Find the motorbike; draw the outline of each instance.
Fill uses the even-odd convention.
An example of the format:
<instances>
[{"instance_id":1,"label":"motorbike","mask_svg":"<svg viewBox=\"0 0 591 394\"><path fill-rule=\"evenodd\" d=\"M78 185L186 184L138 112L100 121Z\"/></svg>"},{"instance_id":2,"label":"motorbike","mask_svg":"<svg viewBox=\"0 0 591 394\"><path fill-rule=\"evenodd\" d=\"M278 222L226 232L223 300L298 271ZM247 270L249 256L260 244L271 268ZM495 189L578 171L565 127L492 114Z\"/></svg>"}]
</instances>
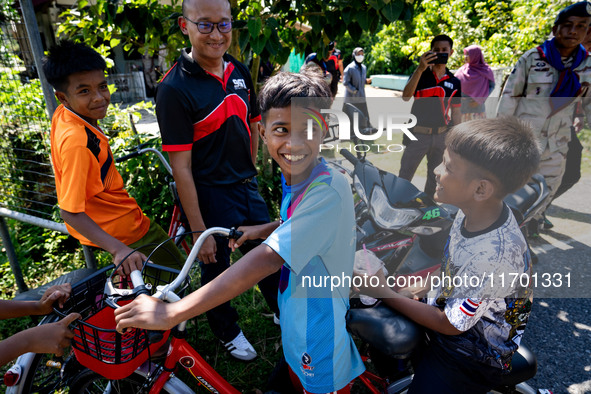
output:
<instances>
[{"instance_id":1,"label":"motorbike","mask_svg":"<svg viewBox=\"0 0 591 394\"><path fill-rule=\"evenodd\" d=\"M395 283L413 284L412 280L404 281L399 278L421 277L426 279L428 275L437 275L441 266L443 252L457 208L446 204L439 204L408 181L375 167L365 156L357 157L344 148L340 153L353 166L353 170L342 168L351 178L356 201L355 212L357 227L357 251L370 251L382 262L389 275L398 277ZM388 383L384 393L404 393L412 381L412 370L411 361L414 353L424 338L424 332L418 325L375 300L369 305L361 303L358 298L351 298L351 307L347 319L347 327L352 334L362 340L361 353L374 364L380 376L385 376ZM534 217L548 197L549 191L541 175L537 174L524 186L504 200L512 210L523 232L527 231L527 222ZM534 354L522 345L513 357L512 370L493 392L504 393L536 393L525 381L536 375L537 364ZM427 290L398 286L397 291L407 290L414 294Z\"/></svg>"},{"instance_id":2,"label":"motorbike","mask_svg":"<svg viewBox=\"0 0 591 394\"><path fill-rule=\"evenodd\" d=\"M376 167L364 157L356 157L349 150L343 149L339 153L354 166L352 171L344 169L352 180L352 186L356 200L355 213L357 232L357 250L366 250L375 254L384 264L389 275L396 277L397 290L404 290L418 293L426 289L413 286L418 282L425 283L429 281L416 279L438 274L444 249L457 208L448 204L438 204L432 198L408 181ZM507 196L504 201L511 209L522 231L526 235L528 222L534 217L543 206L549 195L549 190L542 175L536 173L527 184L514 193Z\"/></svg>"}]
</instances>

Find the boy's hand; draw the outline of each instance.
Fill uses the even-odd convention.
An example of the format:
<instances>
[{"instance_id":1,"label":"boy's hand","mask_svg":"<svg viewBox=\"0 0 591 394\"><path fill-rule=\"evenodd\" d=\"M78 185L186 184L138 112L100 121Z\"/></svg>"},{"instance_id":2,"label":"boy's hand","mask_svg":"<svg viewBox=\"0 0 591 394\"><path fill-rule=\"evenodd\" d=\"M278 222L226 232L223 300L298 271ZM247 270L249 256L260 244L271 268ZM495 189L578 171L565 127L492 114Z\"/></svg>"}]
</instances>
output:
<instances>
[{"instance_id":1,"label":"boy's hand","mask_svg":"<svg viewBox=\"0 0 591 394\"><path fill-rule=\"evenodd\" d=\"M244 234L239 238L235 240L230 238L228 246L233 252L241 246L248 240L253 240L262 239L266 238L260 233L263 226L259 225L255 225L251 226L241 226L236 229Z\"/></svg>"},{"instance_id":2,"label":"boy's hand","mask_svg":"<svg viewBox=\"0 0 591 394\"><path fill-rule=\"evenodd\" d=\"M128 275L134 270L142 270L144 262L147 262L147 257L143 253L136 251L126 246L124 246L117 250L113 255L113 265L118 266L123 260L123 264L117 269L117 273L121 275Z\"/></svg>"},{"instance_id":3,"label":"boy's hand","mask_svg":"<svg viewBox=\"0 0 591 394\"><path fill-rule=\"evenodd\" d=\"M205 264L217 263L215 255L217 251L217 245L215 240L213 236L209 236L205 241L201 247L197 256L198 259ZM193 239L194 243L197 241L199 234L193 234Z\"/></svg>"},{"instance_id":4,"label":"boy's hand","mask_svg":"<svg viewBox=\"0 0 591 394\"><path fill-rule=\"evenodd\" d=\"M60 321L53 323L42 325L26 330L27 335L27 339L29 342L28 351L35 353L45 353L54 354L57 356L63 356L63 349L70 346L70 341L74 336L73 332L68 327L70 323L82 317L77 313L71 313Z\"/></svg>"},{"instance_id":5,"label":"boy's hand","mask_svg":"<svg viewBox=\"0 0 591 394\"><path fill-rule=\"evenodd\" d=\"M59 307L62 308L65 302L69 297L71 293L71 285L68 283L64 284L52 286L46 290L40 301L37 301L37 308L39 312L38 315L45 315L51 313L53 309L53 303L58 302Z\"/></svg>"},{"instance_id":6,"label":"boy's hand","mask_svg":"<svg viewBox=\"0 0 591 394\"><path fill-rule=\"evenodd\" d=\"M154 330L167 330L177 325L172 321L171 314L172 304L165 303L159 299L145 295L140 295L132 302L114 311L117 332L123 333L125 329L131 327Z\"/></svg>"},{"instance_id":7,"label":"boy's hand","mask_svg":"<svg viewBox=\"0 0 591 394\"><path fill-rule=\"evenodd\" d=\"M360 274L354 271L354 275L359 276L363 279L361 282L363 286L355 287L355 290L363 294L370 296L374 298L388 298L393 297L393 294L397 294L393 290L388 287L386 278L381 268L374 275ZM378 279L377 284L375 279L371 279L374 277Z\"/></svg>"}]
</instances>

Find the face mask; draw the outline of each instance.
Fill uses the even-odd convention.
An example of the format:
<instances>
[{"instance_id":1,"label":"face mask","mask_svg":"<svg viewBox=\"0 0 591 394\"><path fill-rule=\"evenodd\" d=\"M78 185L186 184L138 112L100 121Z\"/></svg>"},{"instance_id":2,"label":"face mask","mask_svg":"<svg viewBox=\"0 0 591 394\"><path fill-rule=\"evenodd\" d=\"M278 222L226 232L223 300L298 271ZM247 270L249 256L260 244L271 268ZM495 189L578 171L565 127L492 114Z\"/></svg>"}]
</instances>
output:
<instances>
[{"instance_id":1,"label":"face mask","mask_svg":"<svg viewBox=\"0 0 591 394\"><path fill-rule=\"evenodd\" d=\"M362 63L364 59L364 55L357 55L356 54L355 59L358 63Z\"/></svg>"}]
</instances>

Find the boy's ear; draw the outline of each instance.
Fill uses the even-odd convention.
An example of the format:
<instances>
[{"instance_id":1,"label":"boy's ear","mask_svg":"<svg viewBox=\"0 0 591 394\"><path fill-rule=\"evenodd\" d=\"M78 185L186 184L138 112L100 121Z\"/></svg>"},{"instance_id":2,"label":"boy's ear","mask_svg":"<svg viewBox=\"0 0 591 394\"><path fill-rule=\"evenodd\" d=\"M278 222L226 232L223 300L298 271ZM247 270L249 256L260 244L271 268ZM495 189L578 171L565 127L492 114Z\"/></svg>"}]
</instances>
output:
<instances>
[{"instance_id":1,"label":"boy's ear","mask_svg":"<svg viewBox=\"0 0 591 394\"><path fill-rule=\"evenodd\" d=\"M481 179L477 181L477 185L476 189L474 193L474 199L479 202L485 201L492 197L495 193L496 189L496 185L491 181L487 179Z\"/></svg>"},{"instance_id":2,"label":"boy's ear","mask_svg":"<svg viewBox=\"0 0 591 394\"><path fill-rule=\"evenodd\" d=\"M65 106L69 106L66 94L63 92L59 91L55 91L55 95L59 102Z\"/></svg>"},{"instance_id":3,"label":"boy's ear","mask_svg":"<svg viewBox=\"0 0 591 394\"><path fill-rule=\"evenodd\" d=\"M256 124L258 125L257 126L259 134L264 143L266 144L267 141L266 140L265 129L262 123L260 122Z\"/></svg>"}]
</instances>

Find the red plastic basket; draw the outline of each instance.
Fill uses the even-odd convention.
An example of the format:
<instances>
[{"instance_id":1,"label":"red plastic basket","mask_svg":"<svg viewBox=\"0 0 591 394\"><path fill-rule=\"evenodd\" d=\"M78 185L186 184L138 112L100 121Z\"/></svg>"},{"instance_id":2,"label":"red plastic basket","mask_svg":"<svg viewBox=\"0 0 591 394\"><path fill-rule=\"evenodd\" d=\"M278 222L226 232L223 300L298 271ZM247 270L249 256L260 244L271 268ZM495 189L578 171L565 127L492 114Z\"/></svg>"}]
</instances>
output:
<instances>
[{"instance_id":1,"label":"red plastic basket","mask_svg":"<svg viewBox=\"0 0 591 394\"><path fill-rule=\"evenodd\" d=\"M162 339L155 343L149 343L147 330L133 329L122 334L118 333L115 328L114 310L104 302L104 286L112 270L111 266L99 271L73 287L71 295L62 311L57 311L60 315L64 316L72 312L79 312L83 317L73 323L74 338L72 344L76 358L82 365L94 371L111 380L116 380L125 378L147 360L149 356L165 343L169 335L170 331L165 332ZM157 285L168 283L172 275L179 271L155 265L149 264L144 277L145 283L151 283L154 289ZM123 305L132 301L120 301L118 305ZM121 282L119 286L127 287L127 282Z\"/></svg>"}]
</instances>

